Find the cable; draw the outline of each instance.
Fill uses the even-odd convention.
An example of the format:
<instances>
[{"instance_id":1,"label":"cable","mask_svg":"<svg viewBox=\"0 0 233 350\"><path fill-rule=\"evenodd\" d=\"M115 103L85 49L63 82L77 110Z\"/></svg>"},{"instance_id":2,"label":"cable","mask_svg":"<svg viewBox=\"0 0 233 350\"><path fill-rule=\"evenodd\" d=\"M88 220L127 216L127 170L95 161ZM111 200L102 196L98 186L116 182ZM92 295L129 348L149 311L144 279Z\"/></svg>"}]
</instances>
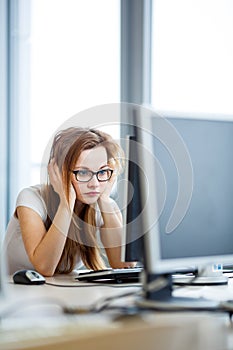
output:
<instances>
[{"instance_id":1,"label":"cable","mask_svg":"<svg viewBox=\"0 0 233 350\"><path fill-rule=\"evenodd\" d=\"M139 291L129 292L108 297L104 298L102 298L98 301L91 307L87 309L85 308L69 307L71 306L65 307L64 312L69 314L73 314L83 312L98 313L108 309L109 310L111 310L109 306L111 302L117 299L126 297L131 296L143 296L144 292L141 288ZM146 291L158 291L165 287L167 283L166 279L162 277L153 281L148 284L147 283L147 287ZM121 306L119 307L115 306L114 309L120 309L123 307Z\"/></svg>"},{"instance_id":2,"label":"cable","mask_svg":"<svg viewBox=\"0 0 233 350\"><path fill-rule=\"evenodd\" d=\"M82 284L61 284L46 282L44 283L51 286L60 287L72 287L76 288L91 287L101 286L115 288L122 288L137 287L141 287L141 285L129 283L130 284L120 284L118 283L112 284L105 282L98 283L98 282L95 283L91 282L91 284L84 282L86 284L80 285Z\"/></svg>"},{"instance_id":3,"label":"cable","mask_svg":"<svg viewBox=\"0 0 233 350\"><path fill-rule=\"evenodd\" d=\"M89 287L94 287L97 286L93 284L87 285L88 284L83 285L71 284L59 284L55 283L45 282L46 285L58 287L68 287L68 288L72 287L76 288Z\"/></svg>"},{"instance_id":4,"label":"cable","mask_svg":"<svg viewBox=\"0 0 233 350\"><path fill-rule=\"evenodd\" d=\"M105 297L107 298L102 298L93 304L93 306L88 307L88 311L86 308L72 307L69 306L64 308L64 312L69 314L73 314L78 313L83 311L83 312L87 311L91 313L97 313L102 312L102 311L107 309L109 305L113 300L126 297L139 294L138 290L137 292L128 292L123 294L119 294L115 296Z\"/></svg>"}]
</instances>

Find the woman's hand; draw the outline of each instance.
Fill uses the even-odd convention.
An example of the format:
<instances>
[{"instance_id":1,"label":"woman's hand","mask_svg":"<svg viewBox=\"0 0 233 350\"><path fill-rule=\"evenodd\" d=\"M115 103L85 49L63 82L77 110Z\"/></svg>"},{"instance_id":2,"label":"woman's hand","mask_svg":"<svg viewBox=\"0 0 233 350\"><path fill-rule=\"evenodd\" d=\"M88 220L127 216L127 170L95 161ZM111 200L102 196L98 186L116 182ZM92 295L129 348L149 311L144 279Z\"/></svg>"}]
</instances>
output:
<instances>
[{"instance_id":1,"label":"woman's hand","mask_svg":"<svg viewBox=\"0 0 233 350\"><path fill-rule=\"evenodd\" d=\"M54 191L58 194L62 203L66 203L67 205L67 200L65 192L64 185L62 180L62 176L58 166L53 158L49 163L48 167L48 171L50 182L53 187ZM76 194L74 189L72 183L70 184L69 203L70 209L73 210L74 205L76 198Z\"/></svg>"},{"instance_id":2,"label":"woman's hand","mask_svg":"<svg viewBox=\"0 0 233 350\"><path fill-rule=\"evenodd\" d=\"M111 194L112 190L113 187L117 177L114 171L110 179L110 180L107 181L106 186L103 192L101 193L100 198L100 199L107 200L109 199Z\"/></svg>"}]
</instances>

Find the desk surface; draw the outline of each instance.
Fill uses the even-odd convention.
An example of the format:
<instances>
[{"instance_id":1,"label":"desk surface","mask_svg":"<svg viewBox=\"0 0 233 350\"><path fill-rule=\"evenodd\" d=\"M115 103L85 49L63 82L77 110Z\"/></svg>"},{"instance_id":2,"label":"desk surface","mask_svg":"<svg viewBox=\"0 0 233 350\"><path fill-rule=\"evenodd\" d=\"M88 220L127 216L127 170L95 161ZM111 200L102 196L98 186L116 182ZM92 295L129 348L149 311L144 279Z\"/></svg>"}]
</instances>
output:
<instances>
[{"instance_id":1,"label":"desk surface","mask_svg":"<svg viewBox=\"0 0 233 350\"><path fill-rule=\"evenodd\" d=\"M121 311L108 311L91 314L75 314L71 315L63 313L63 307L83 309L98 305L106 298L116 297L112 305L127 306L134 302L134 296L119 298L124 293L132 292L136 293L141 290L141 285L97 285L74 281L74 274L66 276L62 275L45 279L50 284L40 285L14 285L10 276L6 289L8 296L1 308L2 316L0 328L0 349L35 349L58 350L66 348L70 350L75 349L84 350L95 349L107 350L124 349L130 350L153 349L157 348L166 350L171 349L187 350L208 349L215 350L233 348L233 330L227 314L220 313L194 312L143 312L125 316ZM203 297L218 300L226 300L233 299L233 284L231 278L226 286L205 287L190 287L176 289L173 294L182 296Z\"/></svg>"}]
</instances>

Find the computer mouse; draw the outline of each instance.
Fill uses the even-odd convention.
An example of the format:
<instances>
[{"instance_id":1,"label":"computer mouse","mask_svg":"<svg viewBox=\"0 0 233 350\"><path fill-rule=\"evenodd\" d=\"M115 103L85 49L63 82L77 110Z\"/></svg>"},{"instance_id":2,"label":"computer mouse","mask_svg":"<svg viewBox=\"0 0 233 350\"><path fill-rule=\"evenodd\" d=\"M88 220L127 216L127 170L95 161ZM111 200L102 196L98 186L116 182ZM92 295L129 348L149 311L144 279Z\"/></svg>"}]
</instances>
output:
<instances>
[{"instance_id":1,"label":"computer mouse","mask_svg":"<svg viewBox=\"0 0 233 350\"><path fill-rule=\"evenodd\" d=\"M33 285L44 284L46 281L44 277L36 271L30 270L24 269L26 270L20 270L16 271L13 275L13 279L14 283L19 284L24 284Z\"/></svg>"}]
</instances>

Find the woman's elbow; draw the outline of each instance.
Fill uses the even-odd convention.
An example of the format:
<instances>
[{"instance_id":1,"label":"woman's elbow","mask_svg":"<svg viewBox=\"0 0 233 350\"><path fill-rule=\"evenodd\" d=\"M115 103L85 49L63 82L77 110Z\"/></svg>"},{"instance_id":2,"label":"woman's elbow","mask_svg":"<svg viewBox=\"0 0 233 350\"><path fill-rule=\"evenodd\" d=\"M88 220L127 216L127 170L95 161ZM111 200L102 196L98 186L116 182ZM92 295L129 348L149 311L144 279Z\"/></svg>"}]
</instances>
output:
<instances>
[{"instance_id":1,"label":"woman's elbow","mask_svg":"<svg viewBox=\"0 0 233 350\"><path fill-rule=\"evenodd\" d=\"M36 264L34 263L33 265L36 271L45 277L52 277L55 273L55 268L53 268L53 267L42 264Z\"/></svg>"}]
</instances>

